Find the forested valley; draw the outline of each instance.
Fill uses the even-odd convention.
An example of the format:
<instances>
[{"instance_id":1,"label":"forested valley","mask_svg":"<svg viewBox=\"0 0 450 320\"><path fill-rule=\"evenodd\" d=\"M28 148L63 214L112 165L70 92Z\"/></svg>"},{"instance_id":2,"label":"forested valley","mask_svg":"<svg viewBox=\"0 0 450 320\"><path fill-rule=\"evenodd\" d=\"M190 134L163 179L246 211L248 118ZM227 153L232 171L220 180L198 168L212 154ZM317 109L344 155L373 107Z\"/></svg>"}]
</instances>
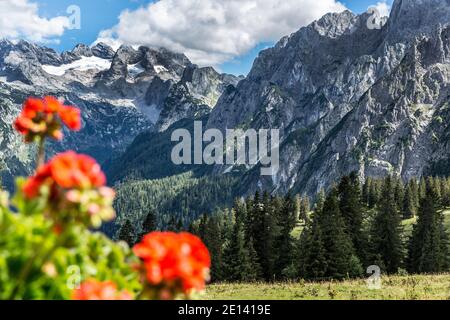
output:
<instances>
[{"instance_id":1,"label":"forested valley","mask_svg":"<svg viewBox=\"0 0 450 320\"><path fill-rule=\"evenodd\" d=\"M315 280L358 278L364 276L368 267L374 265L379 267L383 274L398 274L439 273L449 271L450 265L448 234L450 230L450 214L447 210L450 206L450 178L429 177L404 183L401 179L390 176L383 179L368 178L362 185L356 173L344 177L327 192L322 191L313 199L291 194L281 197L258 192L252 197L235 199L232 208L219 207L233 196L232 186L235 181L231 178L201 183L202 189L187 176L182 180L167 182L161 192L165 193L170 186L177 186L188 193L164 204L164 214L159 214L155 206L147 212L141 212L141 225L136 229L136 220L124 219L116 236L132 245L139 240L141 235L153 230L188 231L200 236L206 244L212 256L212 281L273 281L302 279ZM153 192L162 186L155 182L152 188L144 188L140 185L135 186L140 193L130 187L120 191L141 199L135 205L151 208L151 202L159 197ZM195 214L190 216L188 212L193 212L191 204L205 203ZM211 207L216 208L213 212L209 211ZM171 210L176 214L170 215Z\"/></svg>"}]
</instances>

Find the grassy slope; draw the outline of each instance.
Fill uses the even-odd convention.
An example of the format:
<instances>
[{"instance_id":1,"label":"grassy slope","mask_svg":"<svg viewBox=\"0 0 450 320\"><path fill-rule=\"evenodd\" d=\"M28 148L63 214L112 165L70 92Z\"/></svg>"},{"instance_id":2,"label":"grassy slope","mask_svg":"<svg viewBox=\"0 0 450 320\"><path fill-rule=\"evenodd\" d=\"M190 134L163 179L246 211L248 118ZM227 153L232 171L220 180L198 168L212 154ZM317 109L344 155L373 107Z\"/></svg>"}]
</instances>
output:
<instances>
[{"instance_id":1,"label":"grassy slope","mask_svg":"<svg viewBox=\"0 0 450 320\"><path fill-rule=\"evenodd\" d=\"M372 300L376 299L383 300L409 300L418 299L422 300L433 299L450 299L450 274L444 275L397 276L383 277L381 289L375 290L370 290L367 285L365 280L356 280L340 282L307 283L303 282L293 283L267 284L260 283L256 284L217 284L208 286L205 298L211 300L313 300L324 299L328 300L332 299L347 300L367 299Z\"/></svg>"},{"instance_id":2,"label":"grassy slope","mask_svg":"<svg viewBox=\"0 0 450 320\"><path fill-rule=\"evenodd\" d=\"M241 299L246 300L283 300L338 299L370 299L393 300L405 299L409 300L414 299L450 299L450 274L444 275L393 276L387 276L382 278L382 288L378 290L372 290L368 289L365 279L339 282L306 283L306 282L289 283L267 284L262 283L250 284L216 284L208 286L206 295L206 299L217 300L237 300ZM405 235L410 236L416 218L403 221L403 226ZM446 229L450 231L450 210L444 211ZM294 237L298 238L302 230L303 226L299 224L293 233Z\"/></svg>"}]
</instances>

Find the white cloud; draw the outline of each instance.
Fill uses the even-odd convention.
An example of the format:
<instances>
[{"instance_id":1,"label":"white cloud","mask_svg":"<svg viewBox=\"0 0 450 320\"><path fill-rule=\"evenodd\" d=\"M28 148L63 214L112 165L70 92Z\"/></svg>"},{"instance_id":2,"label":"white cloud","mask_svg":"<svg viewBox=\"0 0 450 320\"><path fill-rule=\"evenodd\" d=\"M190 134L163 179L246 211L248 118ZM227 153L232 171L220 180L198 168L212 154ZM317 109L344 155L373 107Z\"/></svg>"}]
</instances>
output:
<instances>
[{"instance_id":1,"label":"white cloud","mask_svg":"<svg viewBox=\"0 0 450 320\"><path fill-rule=\"evenodd\" d=\"M389 16L390 15L391 7L387 2L387 0L385 0L379 2L373 6L370 6L376 8L379 13L381 17Z\"/></svg>"},{"instance_id":2,"label":"white cloud","mask_svg":"<svg viewBox=\"0 0 450 320\"><path fill-rule=\"evenodd\" d=\"M100 32L98 41L111 41L111 37L117 42L134 45L139 44L153 46L161 46L176 51L185 53L192 61L201 65L216 65L240 55L244 54L261 42L270 41L276 41L283 36L291 33L319 18L326 13L342 11L346 8L335 0L183 0L160 0L145 7L132 11L127 10L121 13L118 24L111 29Z\"/></svg>"},{"instance_id":3,"label":"white cloud","mask_svg":"<svg viewBox=\"0 0 450 320\"><path fill-rule=\"evenodd\" d=\"M65 29L69 27L70 22L68 17L61 16L48 19L39 16L38 5L27 0L0 0L0 38L19 39L25 39L37 42L43 42L56 41L55 38L60 36L64 33Z\"/></svg>"}]
</instances>

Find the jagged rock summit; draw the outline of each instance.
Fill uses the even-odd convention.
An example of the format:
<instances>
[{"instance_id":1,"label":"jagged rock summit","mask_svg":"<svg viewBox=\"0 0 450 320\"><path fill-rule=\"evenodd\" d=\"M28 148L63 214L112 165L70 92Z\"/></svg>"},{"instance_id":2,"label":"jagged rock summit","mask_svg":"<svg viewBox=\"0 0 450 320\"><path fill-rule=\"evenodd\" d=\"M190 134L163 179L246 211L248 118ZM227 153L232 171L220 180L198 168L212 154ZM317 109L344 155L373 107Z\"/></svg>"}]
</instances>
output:
<instances>
[{"instance_id":1,"label":"jagged rock summit","mask_svg":"<svg viewBox=\"0 0 450 320\"><path fill-rule=\"evenodd\" d=\"M27 174L33 166L34 152L31 146L23 146L20 138L12 128L12 124L19 111L24 100L29 96L54 95L60 97L82 109L83 121L83 128L81 132L74 134L67 132L65 142L50 145L50 154L71 148L89 154L97 158L100 162L108 160L112 155L124 151L126 146L141 132L148 130L161 130L180 119L197 116L200 112L206 113L214 107L223 90L229 85L236 85L240 78L228 75L222 75L211 69L204 69L192 64L184 54L175 53L163 48L134 47L123 45L116 51L105 43L98 43L92 46L80 44L73 49L60 54L52 49L24 41L0 40L0 165L2 178L9 189L13 186L13 175ZM159 97L155 103L151 97Z\"/></svg>"},{"instance_id":2,"label":"jagged rock summit","mask_svg":"<svg viewBox=\"0 0 450 320\"><path fill-rule=\"evenodd\" d=\"M241 127L260 129L276 128L281 130L280 160L281 168L277 174L269 178L260 176L258 167L246 168L243 184L249 193L260 188L283 193L292 188L302 193L315 194L319 189L328 187L341 176L353 171L358 171L361 177L397 174L405 179L426 174L442 174L450 169L449 129L450 119L449 101L450 57L450 2L435 0L395 0L388 23L381 29L368 29L368 14L356 15L348 11L328 14L317 21L293 34L280 40L275 47L262 51L256 60L250 74L235 89L225 91L209 119L208 127L221 129ZM217 173L229 171L228 167L219 167Z\"/></svg>"}]
</instances>

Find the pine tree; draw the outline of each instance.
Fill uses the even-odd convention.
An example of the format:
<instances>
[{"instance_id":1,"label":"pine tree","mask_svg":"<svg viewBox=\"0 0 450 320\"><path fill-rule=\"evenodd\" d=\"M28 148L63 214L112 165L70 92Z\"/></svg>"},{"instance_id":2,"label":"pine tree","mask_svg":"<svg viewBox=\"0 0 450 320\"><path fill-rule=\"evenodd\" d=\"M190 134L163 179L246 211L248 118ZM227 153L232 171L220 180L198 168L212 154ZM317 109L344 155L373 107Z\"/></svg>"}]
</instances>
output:
<instances>
[{"instance_id":1,"label":"pine tree","mask_svg":"<svg viewBox=\"0 0 450 320\"><path fill-rule=\"evenodd\" d=\"M321 213L323 210L324 205L326 196L325 192L322 188L319 192L314 208L314 211L317 213Z\"/></svg>"},{"instance_id":2,"label":"pine tree","mask_svg":"<svg viewBox=\"0 0 450 320\"><path fill-rule=\"evenodd\" d=\"M322 233L326 259L327 263L327 276L337 279L342 279L348 276L357 276L361 269L360 265L357 271L352 269L351 261L357 258L353 247L351 239L347 233L345 223L340 211L339 205L338 192L337 188L332 188L325 202L322 213L319 217L320 228Z\"/></svg>"},{"instance_id":3,"label":"pine tree","mask_svg":"<svg viewBox=\"0 0 450 320\"><path fill-rule=\"evenodd\" d=\"M312 219L312 220L302 233L300 238L299 247L298 273L302 278L320 280L326 276L328 267L322 233L320 226L319 220L314 213Z\"/></svg>"},{"instance_id":4,"label":"pine tree","mask_svg":"<svg viewBox=\"0 0 450 320\"><path fill-rule=\"evenodd\" d=\"M402 211L404 219L408 219L412 218L416 215L417 211L416 204L415 206L415 201L411 185L407 184L405 188L406 188L403 203L403 207Z\"/></svg>"},{"instance_id":5,"label":"pine tree","mask_svg":"<svg viewBox=\"0 0 450 320\"><path fill-rule=\"evenodd\" d=\"M369 206L370 198L370 189L371 187L372 179L371 177L367 177L365 180L362 190L362 201L365 206Z\"/></svg>"},{"instance_id":6,"label":"pine tree","mask_svg":"<svg viewBox=\"0 0 450 320\"><path fill-rule=\"evenodd\" d=\"M412 197L414 201L414 206L416 210L415 210L417 213L417 210L420 204L419 187L417 180L414 176L409 182L408 184L410 187L412 193Z\"/></svg>"},{"instance_id":7,"label":"pine tree","mask_svg":"<svg viewBox=\"0 0 450 320\"><path fill-rule=\"evenodd\" d=\"M282 278L285 270L292 265L295 256L292 233L296 225L297 219L297 208L295 199L289 194L285 197L279 220L279 234L277 238L276 244L277 252L279 253L275 265L275 273L278 278Z\"/></svg>"},{"instance_id":8,"label":"pine tree","mask_svg":"<svg viewBox=\"0 0 450 320\"><path fill-rule=\"evenodd\" d=\"M404 185L400 177L396 178L394 183L395 183L394 191L395 193L395 199L397 207L397 211L400 212L402 211L404 202Z\"/></svg>"},{"instance_id":9,"label":"pine tree","mask_svg":"<svg viewBox=\"0 0 450 320\"><path fill-rule=\"evenodd\" d=\"M433 187L437 196L438 196L439 201L439 205L441 205L441 189L440 178L436 177L437 178L430 177L431 181L432 181Z\"/></svg>"},{"instance_id":10,"label":"pine tree","mask_svg":"<svg viewBox=\"0 0 450 320\"><path fill-rule=\"evenodd\" d=\"M420 180L420 182L418 188L418 207L420 204L422 199L425 198L426 194L426 180L423 176Z\"/></svg>"},{"instance_id":11,"label":"pine tree","mask_svg":"<svg viewBox=\"0 0 450 320\"><path fill-rule=\"evenodd\" d=\"M259 280L263 278L264 273L261 266L259 262L259 260L255 247L253 238L250 238L246 243L245 248L248 253L248 256L249 264L252 268L253 269L251 273L251 280Z\"/></svg>"},{"instance_id":12,"label":"pine tree","mask_svg":"<svg viewBox=\"0 0 450 320\"><path fill-rule=\"evenodd\" d=\"M363 225L363 214L364 210L361 198L361 189L359 179L356 173L354 172L349 176L343 177L338 187L339 193L339 207L341 214L344 219L347 234L349 235L356 253L361 262L365 262L367 259L366 255L367 253L368 240Z\"/></svg>"},{"instance_id":13,"label":"pine tree","mask_svg":"<svg viewBox=\"0 0 450 320\"><path fill-rule=\"evenodd\" d=\"M178 232L182 230L183 228L183 224L181 219L176 215L170 215L169 222L168 222L166 230L169 231L174 232Z\"/></svg>"},{"instance_id":14,"label":"pine tree","mask_svg":"<svg viewBox=\"0 0 450 320\"><path fill-rule=\"evenodd\" d=\"M309 199L306 195L305 197L300 198L299 207L299 220L304 221L306 224L308 220L308 215L310 211L310 204Z\"/></svg>"},{"instance_id":15,"label":"pine tree","mask_svg":"<svg viewBox=\"0 0 450 320\"><path fill-rule=\"evenodd\" d=\"M447 186L448 193L447 195L448 201L447 205L450 206L450 177L447 178L447 184L446 182Z\"/></svg>"},{"instance_id":16,"label":"pine tree","mask_svg":"<svg viewBox=\"0 0 450 320\"><path fill-rule=\"evenodd\" d=\"M152 210L147 215L142 225L142 232L139 236L139 239L142 239L144 235L157 230L157 225L156 218Z\"/></svg>"},{"instance_id":17,"label":"pine tree","mask_svg":"<svg viewBox=\"0 0 450 320\"><path fill-rule=\"evenodd\" d=\"M219 281L224 278L223 269L223 250L222 246L224 242L224 237L220 222L218 217L207 217L206 215L202 218L202 222L200 224L200 237L204 242L210 253L211 259L211 281Z\"/></svg>"},{"instance_id":18,"label":"pine tree","mask_svg":"<svg viewBox=\"0 0 450 320\"><path fill-rule=\"evenodd\" d=\"M373 261L381 259L383 265L386 269L385 271L391 274L397 272L402 262L401 220L397 210L394 196L395 194L395 187L392 176L388 176L384 181L379 205L377 211L378 211L373 223L372 227L370 240L372 245L372 259Z\"/></svg>"},{"instance_id":19,"label":"pine tree","mask_svg":"<svg viewBox=\"0 0 450 320\"><path fill-rule=\"evenodd\" d=\"M264 277L267 281L273 280L275 276L275 261L277 257L275 247L278 234L277 231L277 219L271 203L271 199L268 193L264 192L262 202L260 216L262 220L259 225L260 229L256 232L254 240L258 242L254 245L259 258L259 264L261 265Z\"/></svg>"},{"instance_id":20,"label":"pine tree","mask_svg":"<svg viewBox=\"0 0 450 320\"><path fill-rule=\"evenodd\" d=\"M245 230L242 221L243 220L236 216L235 208L232 213L235 217L235 224L229 240L224 250L224 255L223 259L224 263L224 272L223 279L231 281L253 281L258 279L260 267L254 259L254 252L248 248L253 247L252 238L247 242L245 238Z\"/></svg>"},{"instance_id":21,"label":"pine tree","mask_svg":"<svg viewBox=\"0 0 450 320\"><path fill-rule=\"evenodd\" d=\"M447 266L447 261L449 254L447 242L447 238L444 227L442 214L439 209L439 196L434 179L430 178L426 182L426 188L425 195L421 202L418 214L418 220L413 229L413 234L410 240L408 255L408 268L410 272L425 273L435 273L444 271Z\"/></svg>"},{"instance_id":22,"label":"pine tree","mask_svg":"<svg viewBox=\"0 0 450 320\"><path fill-rule=\"evenodd\" d=\"M130 247L134 246L136 242L135 239L135 231L130 220L126 220L125 222L120 229L118 236L118 240L126 242Z\"/></svg>"},{"instance_id":23,"label":"pine tree","mask_svg":"<svg viewBox=\"0 0 450 320\"><path fill-rule=\"evenodd\" d=\"M252 237L255 242L255 249L257 252L259 258L261 255L262 249L260 248L263 237L264 221L264 214L263 205L260 198L259 192L257 191L251 203L251 207L246 208L247 211L245 221L246 219L246 226L247 240Z\"/></svg>"},{"instance_id":24,"label":"pine tree","mask_svg":"<svg viewBox=\"0 0 450 320\"><path fill-rule=\"evenodd\" d=\"M441 203L443 207L445 207L449 206L450 202L449 186L447 183L447 179L445 178L441 178L440 180L441 198Z\"/></svg>"},{"instance_id":25,"label":"pine tree","mask_svg":"<svg viewBox=\"0 0 450 320\"><path fill-rule=\"evenodd\" d=\"M370 184L369 203L369 208L373 208L378 204L380 196L380 182L376 180L372 180L371 184Z\"/></svg>"}]
</instances>

